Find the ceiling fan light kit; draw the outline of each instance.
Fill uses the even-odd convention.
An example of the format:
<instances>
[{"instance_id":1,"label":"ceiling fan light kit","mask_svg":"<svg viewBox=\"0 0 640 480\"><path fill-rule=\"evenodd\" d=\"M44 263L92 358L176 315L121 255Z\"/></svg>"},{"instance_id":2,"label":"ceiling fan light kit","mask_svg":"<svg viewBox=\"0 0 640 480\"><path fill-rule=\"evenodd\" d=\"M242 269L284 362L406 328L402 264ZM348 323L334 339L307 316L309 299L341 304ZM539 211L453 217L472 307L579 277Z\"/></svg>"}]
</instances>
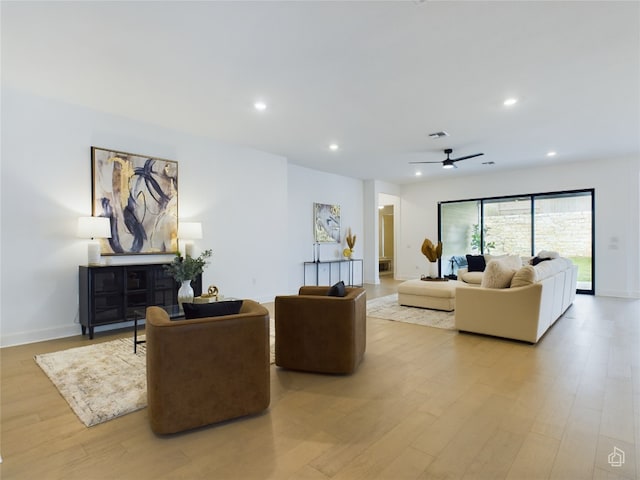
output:
<instances>
[{"instance_id":1,"label":"ceiling fan light kit","mask_svg":"<svg viewBox=\"0 0 640 480\"><path fill-rule=\"evenodd\" d=\"M448 169L457 168L452 160L446 160L442 162L443 166L444 169Z\"/></svg>"},{"instance_id":2,"label":"ceiling fan light kit","mask_svg":"<svg viewBox=\"0 0 640 480\"><path fill-rule=\"evenodd\" d=\"M457 158L450 158L450 154L454 151L450 148L448 148L443 151L447 156L446 160L440 161L428 161L408 162L411 164L436 163L441 163L444 169L458 168L455 164L456 162L473 158L484 155L484 153L478 153Z\"/></svg>"}]
</instances>

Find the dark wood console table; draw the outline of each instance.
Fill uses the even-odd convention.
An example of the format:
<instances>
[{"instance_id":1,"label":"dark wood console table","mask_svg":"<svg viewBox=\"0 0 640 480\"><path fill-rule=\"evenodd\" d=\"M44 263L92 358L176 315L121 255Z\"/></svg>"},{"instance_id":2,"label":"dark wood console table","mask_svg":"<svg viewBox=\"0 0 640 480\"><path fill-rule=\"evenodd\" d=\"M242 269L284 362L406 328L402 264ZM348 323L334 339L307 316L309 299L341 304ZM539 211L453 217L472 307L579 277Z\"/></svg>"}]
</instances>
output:
<instances>
[{"instance_id":1,"label":"dark wood console table","mask_svg":"<svg viewBox=\"0 0 640 480\"><path fill-rule=\"evenodd\" d=\"M103 325L133 321L136 315L136 311L153 305L168 306L177 304L177 293L179 286L172 277L163 267L168 263L149 264L94 266L79 266L79 316L82 334L86 334L88 329L90 339L94 338L94 327ZM192 284L196 297L202 294L202 280L199 276Z\"/></svg>"}]
</instances>

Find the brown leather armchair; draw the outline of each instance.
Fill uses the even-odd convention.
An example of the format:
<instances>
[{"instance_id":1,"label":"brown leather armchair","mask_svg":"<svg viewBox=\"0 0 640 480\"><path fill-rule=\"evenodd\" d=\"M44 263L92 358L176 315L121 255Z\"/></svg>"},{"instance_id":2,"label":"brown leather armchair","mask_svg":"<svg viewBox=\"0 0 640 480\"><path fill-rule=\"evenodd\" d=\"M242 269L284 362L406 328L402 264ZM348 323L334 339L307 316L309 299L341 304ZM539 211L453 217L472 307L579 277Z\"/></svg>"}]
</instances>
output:
<instances>
[{"instance_id":1,"label":"brown leather armchair","mask_svg":"<svg viewBox=\"0 0 640 480\"><path fill-rule=\"evenodd\" d=\"M267 408L270 402L270 370L269 313L265 307L251 300L244 300L239 314L188 320L170 320L166 312L158 307L148 307L146 317L148 413L151 429L158 434L173 433L247 415L259 413Z\"/></svg>"},{"instance_id":2,"label":"brown leather armchair","mask_svg":"<svg viewBox=\"0 0 640 480\"><path fill-rule=\"evenodd\" d=\"M275 364L288 369L323 373L346 374L354 372L362 360L366 349L366 293L364 288L346 287L346 297L327 296L330 287L318 286L307 286L299 288L299 295L279 296L275 298Z\"/></svg>"}]
</instances>

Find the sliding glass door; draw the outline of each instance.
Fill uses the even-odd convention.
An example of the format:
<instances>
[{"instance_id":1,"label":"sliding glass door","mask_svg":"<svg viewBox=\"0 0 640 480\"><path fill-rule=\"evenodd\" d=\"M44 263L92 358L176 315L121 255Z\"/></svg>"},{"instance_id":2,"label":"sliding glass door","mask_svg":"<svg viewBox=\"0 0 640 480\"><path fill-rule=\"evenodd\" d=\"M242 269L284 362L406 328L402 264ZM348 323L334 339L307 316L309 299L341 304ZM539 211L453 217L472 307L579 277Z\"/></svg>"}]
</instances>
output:
<instances>
[{"instance_id":1,"label":"sliding glass door","mask_svg":"<svg viewBox=\"0 0 640 480\"><path fill-rule=\"evenodd\" d=\"M440 238L443 244L442 262L441 267L442 275L456 274L458 267L466 265L465 255L470 252L476 254L480 253L480 240L479 231L481 202L477 201L444 203L440 205L441 227Z\"/></svg>"},{"instance_id":2,"label":"sliding glass door","mask_svg":"<svg viewBox=\"0 0 640 480\"><path fill-rule=\"evenodd\" d=\"M531 197L517 197L506 199L493 199L484 201L484 209L483 221L485 245L483 253L499 255L510 254L525 256L529 255L532 250L531 243Z\"/></svg>"},{"instance_id":3,"label":"sliding glass door","mask_svg":"<svg viewBox=\"0 0 640 480\"><path fill-rule=\"evenodd\" d=\"M569 258L578 266L578 292L594 294L593 253L594 231L593 219L594 189L585 190L534 194L445 202L439 203L439 239L443 242L442 275L456 274L458 268L465 265L465 254L514 254L522 256L532 256L542 250L556 251Z\"/></svg>"},{"instance_id":4,"label":"sliding glass door","mask_svg":"<svg viewBox=\"0 0 640 480\"><path fill-rule=\"evenodd\" d=\"M593 291L593 264L592 260L593 216L593 195L589 192L580 193L537 195L535 199L534 220L535 227L534 242L535 247L534 251L547 250L562 252L563 256L570 258L578 267L578 290Z\"/></svg>"}]
</instances>

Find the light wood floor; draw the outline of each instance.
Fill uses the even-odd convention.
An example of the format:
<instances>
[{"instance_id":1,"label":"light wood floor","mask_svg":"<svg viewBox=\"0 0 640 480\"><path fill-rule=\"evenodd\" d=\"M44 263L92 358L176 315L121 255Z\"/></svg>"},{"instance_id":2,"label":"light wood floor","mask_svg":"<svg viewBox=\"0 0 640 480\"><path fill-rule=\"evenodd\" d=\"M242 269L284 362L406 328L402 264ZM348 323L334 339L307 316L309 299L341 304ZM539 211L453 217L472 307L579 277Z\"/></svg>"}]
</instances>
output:
<instances>
[{"instance_id":1,"label":"light wood floor","mask_svg":"<svg viewBox=\"0 0 640 480\"><path fill-rule=\"evenodd\" d=\"M88 340L78 337L1 349L1 479L310 479L527 479L640 478L640 301L581 296L537 346L370 318L368 324L368 346L364 362L353 376L329 376L291 372L271 367L271 408L264 414L165 438L155 436L148 427L146 409L91 428L84 427L32 359L35 354L88 344ZM381 286L367 286L369 299L395 291L396 282L387 279ZM608 456L616 447L625 453L625 462L620 468L608 465ZM95 341L104 341L132 333L98 334Z\"/></svg>"}]
</instances>

